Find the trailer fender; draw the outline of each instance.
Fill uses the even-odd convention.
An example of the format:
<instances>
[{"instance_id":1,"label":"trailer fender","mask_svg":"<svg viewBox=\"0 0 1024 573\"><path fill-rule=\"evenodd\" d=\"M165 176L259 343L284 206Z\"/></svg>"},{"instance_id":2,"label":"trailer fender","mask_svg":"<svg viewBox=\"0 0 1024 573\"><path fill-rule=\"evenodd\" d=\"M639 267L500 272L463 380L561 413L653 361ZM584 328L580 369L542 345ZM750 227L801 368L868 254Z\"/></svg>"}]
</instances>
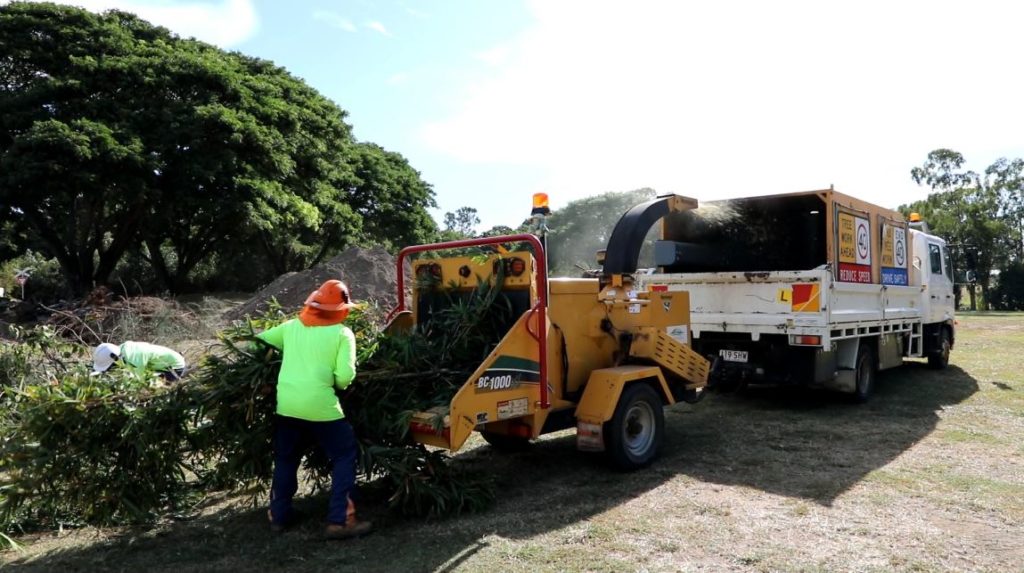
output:
<instances>
[{"instance_id":1,"label":"trailer fender","mask_svg":"<svg viewBox=\"0 0 1024 573\"><path fill-rule=\"evenodd\" d=\"M575 413L577 420L577 447L582 450L591 451L603 451L603 425L612 419L616 407L624 389L627 384L651 381L666 405L675 404L674 399L659 366L627 365L615 367L592 370Z\"/></svg>"}]
</instances>

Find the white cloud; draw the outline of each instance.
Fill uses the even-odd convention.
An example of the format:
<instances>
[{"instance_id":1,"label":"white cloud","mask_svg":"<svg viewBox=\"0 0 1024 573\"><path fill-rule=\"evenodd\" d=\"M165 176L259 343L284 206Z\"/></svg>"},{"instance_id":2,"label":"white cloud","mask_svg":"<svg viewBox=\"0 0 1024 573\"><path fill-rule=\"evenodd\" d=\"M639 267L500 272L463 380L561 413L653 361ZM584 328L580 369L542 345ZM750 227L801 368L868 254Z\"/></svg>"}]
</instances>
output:
<instances>
[{"instance_id":1,"label":"white cloud","mask_svg":"<svg viewBox=\"0 0 1024 573\"><path fill-rule=\"evenodd\" d=\"M381 22L377 21L370 21L365 24L366 28L373 30L383 35L388 37L392 37L392 35L385 27Z\"/></svg>"},{"instance_id":2,"label":"white cloud","mask_svg":"<svg viewBox=\"0 0 1024 573\"><path fill-rule=\"evenodd\" d=\"M599 0L533 1L529 4L536 23L508 47L500 46L476 57L499 65L495 75L466 87L458 113L425 126L420 135L434 149L465 162L520 165L543 169L551 176L537 187L562 201L597 192L650 186L704 199L835 186L839 190L891 206L923 195L909 179L909 170L936 147L951 146L980 163L996 158L986 154L1021 148L1024 116L1020 111L1018 82L1019 22L1024 21L1024 3L930 1L831 3L809 0L786 2L671 2Z\"/></svg>"},{"instance_id":3,"label":"white cloud","mask_svg":"<svg viewBox=\"0 0 1024 573\"><path fill-rule=\"evenodd\" d=\"M90 11L99 12L111 9L117 9L133 13L154 24L163 26L183 37L192 37L226 48L235 47L255 35L259 26L258 18L252 0L224 0L217 2L172 2L165 0L67 0L69 4L80 6Z\"/></svg>"},{"instance_id":4,"label":"white cloud","mask_svg":"<svg viewBox=\"0 0 1024 573\"><path fill-rule=\"evenodd\" d=\"M507 44L503 44L475 54L474 58L491 66L498 66L507 63L512 55L513 51L513 46Z\"/></svg>"},{"instance_id":5,"label":"white cloud","mask_svg":"<svg viewBox=\"0 0 1024 573\"><path fill-rule=\"evenodd\" d=\"M428 13L412 7L404 3L400 3L408 15L412 16L419 19L427 19L431 16Z\"/></svg>"},{"instance_id":6,"label":"white cloud","mask_svg":"<svg viewBox=\"0 0 1024 573\"><path fill-rule=\"evenodd\" d=\"M334 12L322 10L318 10L313 13L314 19L321 21L335 28L348 32L356 32L357 28L352 21Z\"/></svg>"},{"instance_id":7,"label":"white cloud","mask_svg":"<svg viewBox=\"0 0 1024 573\"><path fill-rule=\"evenodd\" d=\"M406 84L410 78L410 74L403 72L392 74L386 81L387 84L393 86L398 86Z\"/></svg>"}]
</instances>

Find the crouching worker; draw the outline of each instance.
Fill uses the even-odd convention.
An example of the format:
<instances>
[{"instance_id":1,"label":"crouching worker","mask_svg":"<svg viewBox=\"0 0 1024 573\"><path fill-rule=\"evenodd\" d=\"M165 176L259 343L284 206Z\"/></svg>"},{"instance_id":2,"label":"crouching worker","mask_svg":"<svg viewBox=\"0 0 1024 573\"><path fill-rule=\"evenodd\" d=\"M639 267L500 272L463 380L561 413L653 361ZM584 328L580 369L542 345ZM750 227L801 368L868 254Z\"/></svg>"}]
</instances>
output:
<instances>
[{"instance_id":1,"label":"crouching worker","mask_svg":"<svg viewBox=\"0 0 1024 573\"><path fill-rule=\"evenodd\" d=\"M94 351L93 358L94 373L104 373L116 364L125 365L140 371L150 371L158 373L167 381L176 381L182 377L186 368L186 363L182 355L171 349L163 346L142 342L126 341L120 345L109 343L104 343L97 346Z\"/></svg>"},{"instance_id":2,"label":"crouching worker","mask_svg":"<svg viewBox=\"0 0 1024 573\"><path fill-rule=\"evenodd\" d=\"M331 463L332 483L325 535L331 539L346 539L369 533L372 527L369 522L357 520L350 495L354 487L357 444L352 427L346 420L334 390L346 388L355 377L356 342L352 330L342 324L353 306L347 286L339 280L328 280L309 296L298 318L287 321L258 335L260 339L284 352L276 390L277 402L273 442L274 460L269 516L272 531L280 532L295 521L292 500L297 490L297 472L306 449L315 441L323 450Z\"/></svg>"}]
</instances>

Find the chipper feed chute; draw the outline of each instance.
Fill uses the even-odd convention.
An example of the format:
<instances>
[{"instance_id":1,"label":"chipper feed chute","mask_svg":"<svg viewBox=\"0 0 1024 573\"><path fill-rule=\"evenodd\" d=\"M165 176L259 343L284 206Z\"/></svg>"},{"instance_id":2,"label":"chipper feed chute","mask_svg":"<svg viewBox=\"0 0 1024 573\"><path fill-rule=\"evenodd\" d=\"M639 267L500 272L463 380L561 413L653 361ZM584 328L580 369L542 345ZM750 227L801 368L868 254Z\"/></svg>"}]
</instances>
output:
<instances>
[{"instance_id":1,"label":"chipper feed chute","mask_svg":"<svg viewBox=\"0 0 1024 573\"><path fill-rule=\"evenodd\" d=\"M420 259L413 264L414 276L432 275L436 283L456 295L472 292L482 280L495 280L494 276L501 276L500 294L519 316L495 348L454 396L449 407L413 414L410 427L413 439L421 443L456 450L461 447L474 429L482 425L509 426L506 430L528 438L537 436L550 405L550 386L540 384L547 376L547 345L551 325L547 317L547 292L537 285L547 283L543 265L538 265L530 252L521 251L492 255L485 258L460 256L436 259ZM533 235L518 235L411 247L403 251L398 261L401 269L403 257L412 252L459 248L491 244L528 243L543 256L543 247ZM392 324L413 325L439 301L417 285L413 292L413 308L407 311L403 305L396 309Z\"/></svg>"},{"instance_id":2,"label":"chipper feed chute","mask_svg":"<svg viewBox=\"0 0 1024 573\"><path fill-rule=\"evenodd\" d=\"M537 331L538 312L529 311L524 313L494 350L453 397L447 415L440 419L437 412L421 412L413 416L410 429L416 441L453 450L458 450L477 427L494 423L509 424L511 432L526 438L536 438L548 410L539 408L542 394L538 345L534 335ZM549 387L543 389L545 394L553 390Z\"/></svg>"}]
</instances>

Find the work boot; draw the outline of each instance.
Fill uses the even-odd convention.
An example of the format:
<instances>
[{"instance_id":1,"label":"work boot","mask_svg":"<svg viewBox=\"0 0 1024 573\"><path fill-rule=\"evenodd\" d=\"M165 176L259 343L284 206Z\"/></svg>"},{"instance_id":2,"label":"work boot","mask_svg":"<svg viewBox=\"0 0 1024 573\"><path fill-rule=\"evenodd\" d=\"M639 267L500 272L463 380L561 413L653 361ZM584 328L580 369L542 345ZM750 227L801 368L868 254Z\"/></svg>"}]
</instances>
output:
<instances>
[{"instance_id":1,"label":"work boot","mask_svg":"<svg viewBox=\"0 0 1024 573\"><path fill-rule=\"evenodd\" d=\"M289 513L288 517L282 522L274 522L271 511L268 509L267 514L268 520L270 523L270 529L272 533L282 533L295 525L302 520L303 516L299 511L293 509Z\"/></svg>"},{"instance_id":2,"label":"work boot","mask_svg":"<svg viewBox=\"0 0 1024 573\"><path fill-rule=\"evenodd\" d=\"M343 525L331 523L326 526L325 533L325 537L330 540L341 540L354 538L363 536L371 532L373 528L371 522L367 521L359 521L354 519L350 519Z\"/></svg>"},{"instance_id":3,"label":"work boot","mask_svg":"<svg viewBox=\"0 0 1024 573\"><path fill-rule=\"evenodd\" d=\"M270 531L273 533L280 533L284 532L286 528L284 524L280 523L274 523L272 515L271 510L268 509L267 514L268 521L270 522Z\"/></svg>"}]
</instances>

